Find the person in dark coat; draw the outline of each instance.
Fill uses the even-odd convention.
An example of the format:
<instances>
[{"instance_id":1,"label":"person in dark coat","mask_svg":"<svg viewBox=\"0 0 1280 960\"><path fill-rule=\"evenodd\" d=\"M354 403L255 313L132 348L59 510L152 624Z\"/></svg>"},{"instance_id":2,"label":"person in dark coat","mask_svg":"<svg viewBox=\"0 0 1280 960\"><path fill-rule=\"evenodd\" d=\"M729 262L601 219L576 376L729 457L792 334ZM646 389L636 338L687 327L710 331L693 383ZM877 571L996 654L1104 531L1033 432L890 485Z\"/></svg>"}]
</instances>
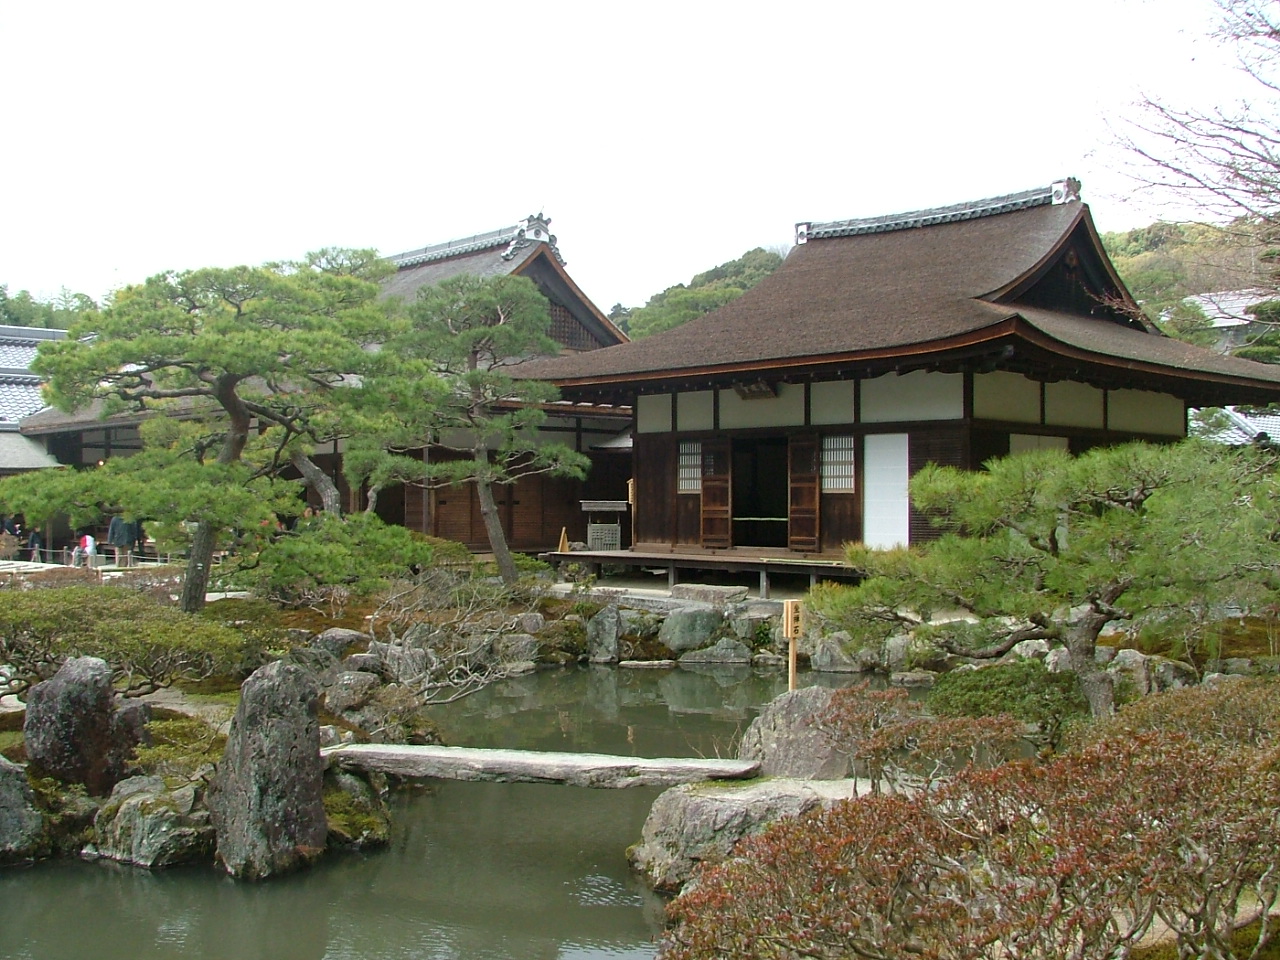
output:
<instances>
[{"instance_id":1,"label":"person in dark coat","mask_svg":"<svg viewBox=\"0 0 1280 960\"><path fill-rule=\"evenodd\" d=\"M44 546L44 540L41 532L38 527L33 527L30 532L27 541L26 546L29 552L29 558L31 562L42 562L42 557Z\"/></svg>"},{"instance_id":2,"label":"person in dark coat","mask_svg":"<svg viewBox=\"0 0 1280 960\"><path fill-rule=\"evenodd\" d=\"M130 566L132 561L132 553L137 536L136 529L136 524L126 521L119 515L112 515L108 526L107 543L114 549L114 561L116 566ZM124 564L121 563L121 550L124 550Z\"/></svg>"}]
</instances>

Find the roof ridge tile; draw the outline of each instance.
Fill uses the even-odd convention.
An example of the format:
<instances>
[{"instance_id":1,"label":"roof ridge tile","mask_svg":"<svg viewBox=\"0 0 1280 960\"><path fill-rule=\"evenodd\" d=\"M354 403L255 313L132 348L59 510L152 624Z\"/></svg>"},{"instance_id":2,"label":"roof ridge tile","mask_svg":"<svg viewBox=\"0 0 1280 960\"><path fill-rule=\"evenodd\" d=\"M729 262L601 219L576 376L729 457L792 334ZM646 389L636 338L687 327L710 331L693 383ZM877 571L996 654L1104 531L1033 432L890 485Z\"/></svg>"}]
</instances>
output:
<instances>
[{"instance_id":1,"label":"roof ridge tile","mask_svg":"<svg viewBox=\"0 0 1280 960\"><path fill-rule=\"evenodd\" d=\"M1051 185L985 199L908 212L819 223L797 223L797 241L889 232L996 215L1048 204L1055 202L1055 186Z\"/></svg>"}]
</instances>

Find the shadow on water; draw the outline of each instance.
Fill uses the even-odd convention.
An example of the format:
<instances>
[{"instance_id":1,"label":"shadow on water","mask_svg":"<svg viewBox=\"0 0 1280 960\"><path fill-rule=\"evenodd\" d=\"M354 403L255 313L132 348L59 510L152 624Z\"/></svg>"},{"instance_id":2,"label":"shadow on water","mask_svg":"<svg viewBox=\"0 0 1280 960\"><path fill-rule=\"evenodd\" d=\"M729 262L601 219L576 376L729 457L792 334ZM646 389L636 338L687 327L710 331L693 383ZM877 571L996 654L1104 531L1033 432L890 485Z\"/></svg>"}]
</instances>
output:
<instances>
[{"instance_id":1,"label":"shadow on water","mask_svg":"<svg viewBox=\"0 0 1280 960\"><path fill-rule=\"evenodd\" d=\"M438 782L393 796L394 833L389 850L332 856L312 871L255 885L236 883L207 868L184 868L155 873L109 865L62 861L0 871L0 955L9 960L200 960L585 960L653 958L664 904L631 875L624 852L636 840L658 789L594 790L548 785ZM786 689L785 676L738 670L629 671L600 667L542 672L514 679L437 710L438 722L449 744L658 756L728 756L758 707Z\"/></svg>"}]
</instances>

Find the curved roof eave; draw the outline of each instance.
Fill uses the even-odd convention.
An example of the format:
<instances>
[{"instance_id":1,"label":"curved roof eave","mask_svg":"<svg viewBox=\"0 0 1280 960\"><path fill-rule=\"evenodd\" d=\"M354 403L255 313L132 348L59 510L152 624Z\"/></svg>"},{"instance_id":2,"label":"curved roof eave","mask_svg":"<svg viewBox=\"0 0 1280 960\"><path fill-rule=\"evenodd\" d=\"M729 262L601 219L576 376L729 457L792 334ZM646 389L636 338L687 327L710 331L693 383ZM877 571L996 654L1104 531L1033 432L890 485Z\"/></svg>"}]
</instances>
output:
<instances>
[{"instance_id":1,"label":"curved roof eave","mask_svg":"<svg viewBox=\"0 0 1280 960\"><path fill-rule=\"evenodd\" d=\"M1219 387L1256 397L1269 396L1280 401L1280 367L1217 355L1166 337L1156 336L1113 324L1100 328L1097 320L1038 310L983 304L992 311L992 323L963 334L904 347L895 347L788 358L785 364L769 360L678 369L552 379L563 390L633 386L641 387L703 379L725 381L745 375L779 374L799 378L863 366L920 367L957 354L974 354L1003 341L1019 340L1048 353L1099 369L1140 373L1164 380ZM1102 335L1115 343L1091 345L1082 341Z\"/></svg>"}]
</instances>

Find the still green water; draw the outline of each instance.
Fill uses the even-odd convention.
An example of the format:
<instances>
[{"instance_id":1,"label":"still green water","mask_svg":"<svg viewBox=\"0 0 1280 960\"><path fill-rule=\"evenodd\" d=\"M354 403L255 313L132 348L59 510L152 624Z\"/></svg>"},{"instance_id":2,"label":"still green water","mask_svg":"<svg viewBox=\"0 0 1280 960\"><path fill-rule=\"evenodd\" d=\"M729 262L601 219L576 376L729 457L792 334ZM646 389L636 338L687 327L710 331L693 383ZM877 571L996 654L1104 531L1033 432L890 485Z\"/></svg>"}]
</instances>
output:
<instances>
[{"instance_id":1,"label":"still green water","mask_svg":"<svg viewBox=\"0 0 1280 960\"><path fill-rule=\"evenodd\" d=\"M7 960L402 960L650 960L662 927L663 903L629 872L624 850L637 841L657 789L597 790L551 785L437 782L393 796L394 831L390 848L372 853L331 855L314 870L255 885L237 883L206 867L154 872L97 863L63 862L0 870L0 958ZM456 745L595 752L651 757L732 755L737 737L764 704L787 688L784 674L742 669L641 671L596 667L540 672L492 686L457 703L435 709L446 742Z\"/></svg>"}]
</instances>

